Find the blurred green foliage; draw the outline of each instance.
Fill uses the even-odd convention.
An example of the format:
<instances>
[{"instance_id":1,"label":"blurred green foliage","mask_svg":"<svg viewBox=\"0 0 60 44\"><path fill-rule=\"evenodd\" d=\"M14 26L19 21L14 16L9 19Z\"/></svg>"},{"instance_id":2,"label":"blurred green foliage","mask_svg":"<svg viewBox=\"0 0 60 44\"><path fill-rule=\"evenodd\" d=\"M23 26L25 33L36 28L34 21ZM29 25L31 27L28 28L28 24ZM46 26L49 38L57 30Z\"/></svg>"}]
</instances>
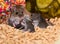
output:
<instances>
[{"instance_id":1,"label":"blurred green foliage","mask_svg":"<svg viewBox=\"0 0 60 44\"><path fill-rule=\"evenodd\" d=\"M27 10L31 12L39 11L43 17L47 18L56 17L60 17L60 0L41 0L43 1L39 0L30 0L26 1L26 6ZM46 6L45 7L45 5L46 5ZM33 10L34 10L35 11L33 11Z\"/></svg>"}]
</instances>

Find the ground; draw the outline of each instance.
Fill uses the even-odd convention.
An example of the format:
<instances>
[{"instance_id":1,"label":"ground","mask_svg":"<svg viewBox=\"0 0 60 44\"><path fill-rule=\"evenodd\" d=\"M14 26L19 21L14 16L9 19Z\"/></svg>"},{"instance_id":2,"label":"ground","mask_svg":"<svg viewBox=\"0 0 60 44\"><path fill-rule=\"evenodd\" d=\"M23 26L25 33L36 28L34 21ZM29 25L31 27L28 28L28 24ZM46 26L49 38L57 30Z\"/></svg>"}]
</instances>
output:
<instances>
[{"instance_id":1,"label":"ground","mask_svg":"<svg viewBox=\"0 0 60 44\"><path fill-rule=\"evenodd\" d=\"M50 22L54 24L54 26L49 26L46 28L45 29L37 27L35 29L36 32L32 33L27 32L29 31L23 32L22 30L16 29L13 27L9 26L5 24L0 24L0 44L60 44L60 18L56 18L58 17L54 18L55 19L51 18L50 21Z\"/></svg>"}]
</instances>

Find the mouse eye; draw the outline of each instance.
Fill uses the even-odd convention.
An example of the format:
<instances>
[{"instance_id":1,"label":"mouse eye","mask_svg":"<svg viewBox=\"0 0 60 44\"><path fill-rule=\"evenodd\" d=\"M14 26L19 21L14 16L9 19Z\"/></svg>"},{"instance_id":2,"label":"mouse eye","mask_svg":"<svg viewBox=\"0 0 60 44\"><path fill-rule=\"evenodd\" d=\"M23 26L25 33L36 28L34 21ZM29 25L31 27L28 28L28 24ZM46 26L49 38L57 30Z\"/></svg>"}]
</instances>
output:
<instances>
[{"instance_id":1,"label":"mouse eye","mask_svg":"<svg viewBox=\"0 0 60 44\"><path fill-rule=\"evenodd\" d=\"M18 14L18 12L15 13Z\"/></svg>"}]
</instances>

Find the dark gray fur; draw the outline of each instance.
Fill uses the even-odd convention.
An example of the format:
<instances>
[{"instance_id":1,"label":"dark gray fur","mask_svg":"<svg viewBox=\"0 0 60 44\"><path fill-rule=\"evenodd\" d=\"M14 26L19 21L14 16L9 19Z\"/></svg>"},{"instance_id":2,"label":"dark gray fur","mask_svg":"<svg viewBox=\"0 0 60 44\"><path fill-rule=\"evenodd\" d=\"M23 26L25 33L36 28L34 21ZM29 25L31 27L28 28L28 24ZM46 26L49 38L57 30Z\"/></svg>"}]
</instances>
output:
<instances>
[{"instance_id":1,"label":"dark gray fur","mask_svg":"<svg viewBox=\"0 0 60 44\"><path fill-rule=\"evenodd\" d=\"M49 25L48 24L44 18L42 17L40 13L32 13L31 16L33 23L34 26L39 26L41 28L45 28Z\"/></svg>"}]
</instances>

